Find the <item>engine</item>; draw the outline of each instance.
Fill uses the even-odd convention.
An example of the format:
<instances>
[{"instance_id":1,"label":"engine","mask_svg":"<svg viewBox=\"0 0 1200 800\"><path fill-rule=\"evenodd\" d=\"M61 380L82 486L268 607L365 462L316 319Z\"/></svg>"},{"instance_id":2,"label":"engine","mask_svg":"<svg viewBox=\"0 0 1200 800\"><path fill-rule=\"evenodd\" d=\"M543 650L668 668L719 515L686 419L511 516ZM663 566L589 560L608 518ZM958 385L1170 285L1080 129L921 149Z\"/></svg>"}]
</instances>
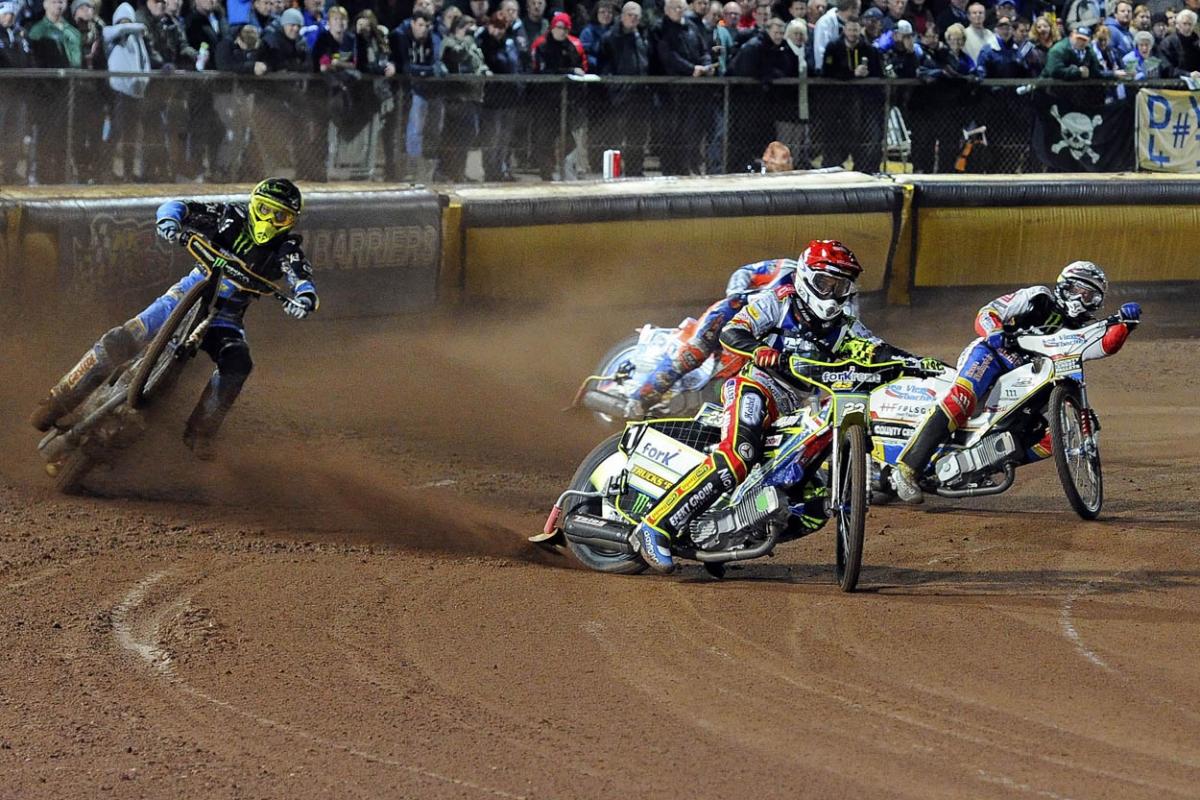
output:
<instances>
[{"instance_id":1,"label":"engine","mask_svg":"<svg viewBox=\"0 0 1200 800\"><path fill-rule=\"evenodd\" d=\"M698 549L709 551L720 551L744 547L749 540L766 537L769 525L785 523L789 512L787 498L777 487L764 487L756 493L745 498L735 506L704 514L692 522L688 530L690 538Z\"/></svg>"},{"instance_id":2,"label":"engine","mask_svg":"<svg viewBox=\"0 0 1200 800\"><path fill-rule=\"evenodd\" d=\"M1011 432L1006 431L985 436L978 444L963 450L949 453L939 458L935 465L937 478L943 486L950 486L964 478L999 471L1006 462L1019 460L1019 449L1015 438Z\"/></svg>"}]
</instances>

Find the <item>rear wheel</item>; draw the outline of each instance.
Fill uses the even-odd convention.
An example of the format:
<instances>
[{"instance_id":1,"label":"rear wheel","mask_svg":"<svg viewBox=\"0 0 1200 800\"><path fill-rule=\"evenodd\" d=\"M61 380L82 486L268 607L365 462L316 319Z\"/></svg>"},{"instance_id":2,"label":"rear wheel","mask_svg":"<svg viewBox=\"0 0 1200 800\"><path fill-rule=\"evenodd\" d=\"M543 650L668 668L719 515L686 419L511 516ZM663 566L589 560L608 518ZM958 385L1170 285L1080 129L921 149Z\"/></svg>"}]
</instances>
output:
<instances>
[{"instance_id":1,"label":"rear wheel","mask_svg":"<svg viewBox=\"0 0 1200 800\"><path fill-rule=\"evenodd\" d=\"M833 516L836 523L836 558L835 573L840 588L846 592L854 591L857 585L861 567L868 499L866 432L862 425L851 425L839 432L840 484L837 488L838 505L833 510Z\"/></svg>"},{"instance_id":2,"label":"rear wheel","mask_svg":"<svg viewBox=\"0 0 1200 800\"><path fill-rule=\"evenodd\" d=\"M594 374L598 376L607 377L615 375L622 362L629 360L636 349L639 341L639 334L635 333L624 338L607 351L600 361ZM614 425L623 424L624 420L616 418L609 414L598 412L593 412L598 421L606 428L610 430Z\"/></svg>"},{"instance_id":3,"label":"rear wheel","mask_svg":"<svg viewBox=\"0 0 1200 800\"><path fill-rule=\"evenodd\" d=\"M571 541L568 537L567 545L576 559L589 568L600 572L622 574L636 574L642 572L648 567L637 554L615 552ZM595 491L590 478L603 462L617 451L622 434L614 434L597 446L584 460L573 477L569 488L576 491ZM573 514L584 513L596 516L603 516L602 498L568 496L563 505L562 519L564 523Z\"/></svg>"},{"instance_id":4,"label":"rear wheel","mask_svg":"<svg viewBox=\"0 0 1200 800\"><path fill-rule=\"evenodd\" d=\"M1059 477L1070 505L1081 518L1090 520L1098 518L1103 502L1103 482L1098 444L1090 419L1090 410L1083 408L1078 393L1071 385L1063 383L1055 387L1050 396L1048 409L1054 459Z\"/></svg>"},{"instance_id":5,"label":"rear wheel","mask_svg":"<svg viewBox=\"0 0 1200 800\"><path fill-rule=\"evenodd\" d=\"M214 278L198 282L190 288L169 316L148 347L133 373L128 390L127 401L131 408L140 408L166 389L177 375L182 362L178 355L179 349L203 319L215 288Z\"/></svg>"}]
</instances>

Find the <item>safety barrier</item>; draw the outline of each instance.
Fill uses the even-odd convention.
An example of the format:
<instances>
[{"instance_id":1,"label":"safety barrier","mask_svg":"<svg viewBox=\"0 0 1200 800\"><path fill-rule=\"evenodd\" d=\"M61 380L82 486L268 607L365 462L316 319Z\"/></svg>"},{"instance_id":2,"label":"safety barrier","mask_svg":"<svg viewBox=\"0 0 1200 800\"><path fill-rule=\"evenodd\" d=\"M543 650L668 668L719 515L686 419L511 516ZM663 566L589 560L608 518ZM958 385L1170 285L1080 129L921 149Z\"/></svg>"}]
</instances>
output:
<instances>
[{"instance_id":1,"label":"safety barrier","mask_svg":"<svg viewBox=\"0 0 1200 800\"><path fill-rule=\"evenodd\" d=\"M319 276L325 313L332 317L389 314L427 305L435 300L585 306L655 303L703 304L722 286L732 265L798 253L811 237L844 239L868 266L861 285L864 293L883 293L889 303L908 304L913 291L960 286L1013 286L1046 280L1058 265L1085 257L1104 263L1114 282L1153 284L1200 281L1200 262L1194 254L1193 233L1200 224L1200 180L1182 176L1041 176L1037 179L906 177L895 181L846 171L690 179L656 179L546 186L480 186L440 194L420 188L382 189L350 184L306 186L306 211L300 229ZM45 304L52 298L97 304L118 314L147 300L187 269L183 253L155 239L152 210L163 200L184 195L216 200L243 198L250 187L133 187L0 191L0 304Z\"/></svg>"},{"instance_id":2,"label":"safety barrier","mask_svg":"<svg viewBox=\"0 0 1200 800\"><path fill-rule=\"evenodd\" d=\"M154 209L164 200L185 197L217 202L244 199L252 187L159 187L128 189L86 187L69 190L19 190L0 194L0 211L5 217L5 241L0 249L0 273L9 301L42 302L52 296L67 306L74 300L124 311L150 299L190 268L186 253L156 238ZM422 189L389 190L349 186L307 187L301 232L308 257L327 275L321 282L323 309L333 316L363 316L394 313L428 304L436 299L441 242L441 209L438 195Z\"/></svg>"}]
</instances>

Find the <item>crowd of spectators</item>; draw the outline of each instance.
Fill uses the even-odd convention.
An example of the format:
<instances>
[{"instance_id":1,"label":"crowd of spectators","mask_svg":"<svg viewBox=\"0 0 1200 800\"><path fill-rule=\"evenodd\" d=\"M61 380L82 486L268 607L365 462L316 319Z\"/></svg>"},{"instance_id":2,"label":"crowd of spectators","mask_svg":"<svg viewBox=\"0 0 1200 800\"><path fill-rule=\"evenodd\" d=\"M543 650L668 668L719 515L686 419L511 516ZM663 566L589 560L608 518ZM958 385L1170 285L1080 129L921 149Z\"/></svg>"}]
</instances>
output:
<instances>
[{"instance_id":1,"label":"crowd of spectators","mask_svg":"<svg viewBox=\"0 0 1200 800\"><path fill-rule=\"evenodd\" d=\"M775 86L777 80L809 75L849 81L873 78L918 78L925 83L904 99L910 118L955 108L977 83L999 78L1200 78L1200 39L1195 30L1200 0L1185 0L1179 10L1160 0L1139 4L1125 0L841 0L668 0L598 0L590 3L556 0L226 0L138 0L108 7L112 0L0 0L0 68L78 69L133 73L85 83L74 134L95 147L76 170L81 180L111 180L116 158L126 179L163 180L182 175L219 179L254 151L248 114L272 114L292 133L286 146L315 155L299 177L319 178L332 136L353 136L380 114L386 177L462 181L470 149L482 149L485 180L511 180L516 161L545 178L562 177L558 155L571 152L578 172L597 166L601 148L623 149L627 174L642 174L649 146L664 174L713 173L725 165L740 171L770 140L791 138L804 166L809 117L797 111L796 88ZM667 89L617 81L564 112L558 87L502 82L405 81L449 74L743 77L756 79L762 91L737 98L745 113L729 114L701 81ZM63 179L65 160L49 157L62 124L60 103L0 106L0 141L26 141L23 157L10 145L0 156L0 181L17 181L16 162L26 160L24 181L48 183ZM206 82L151 81L136 74L206 70L252 77L286 72L320 77L288 91L265 89L256 109L249 111ZM822 154L823 163L879 164L882 115L871 116L871 92L853 92L845 118L877 126ZM936 139L958 140L957 120L942 127L913 122L914 159ZM559 117L569 118L570 135L562 139ZM854 138L876 141L872 147L854 149ZM937 169L926 159L917 170Z\"/></svg>"}]
</instances>

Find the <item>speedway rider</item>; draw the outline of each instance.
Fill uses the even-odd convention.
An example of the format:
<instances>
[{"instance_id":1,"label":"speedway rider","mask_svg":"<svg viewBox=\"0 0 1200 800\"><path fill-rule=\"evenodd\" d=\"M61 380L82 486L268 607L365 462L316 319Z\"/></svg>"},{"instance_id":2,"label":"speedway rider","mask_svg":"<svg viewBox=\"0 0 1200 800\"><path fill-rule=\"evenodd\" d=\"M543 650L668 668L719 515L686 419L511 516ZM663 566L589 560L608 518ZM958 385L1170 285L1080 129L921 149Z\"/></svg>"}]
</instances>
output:
<instances>
[{"instance_id":1,"label":"speedway rider","mask_svg":"<svg viewBox=\"0 0 1200 800\"><path fill-rule=\"evenodd\" d=\"M726 287L725 297L709 307L699 320L691 337L672 352L666 353L651 372L630 403L627 416L633 418L642 417L685 375L699 368L720 347L719 336L723 327L746 303L748 294L768 287L783 276L794 272L797 267L797 260L780 258L761 261L741 266L732 273Z\"/></svg>"},{"instance_id":2,"label":"speedway rider","mask_svg":"<svg viewBox=\"0 0 1200 800\"><path fill-rule=\"evenodd\" d=\"M789 414L802 405L809 392L785 382L767 370L779 366L789 355L847 353L866 358L884 348L896 357L911 358L909 354L889 346L873 334L851 313L850 306L862 268L854 255L842 242L814 239L801 256L796 272L781 277L772 289L757 292L720 332L720 345L750 361L740 375L723 386L724 409L722 439L710 455L669 489L635 529L634 536L644 560L656 571L667 573L675 569L669 540L685 532L690 522L713 504L721 494L742 482L763 453L764 429L779 416ZM932 370L942 366L936 359L922 359L922 368Z\"/></svg>"},{"instance_id":3,"label":"speedway rider","mask_svg":"<svg viewBox=\"0 0 1200 800\"><path fill-rule=\"evenodd\" d=\"M960 357L958 374L948 393L929 412L903 450L891 475L891 483L899 498L907 503L920 503L923 498L919 482L937 448L972 416L979 398L986 396L1000 376L1026 363L1030 358L1015 347L1015 332L1033 330L1041 334L1052 334L1064 328L1070 330L1081 328L1095 320L1094 312L1102 307L1109 283L1102 269L1090 261L1074 261L1058 274L1054 290L1037 284L999 297L981 308L976 317L975 328L980 337L969 344ZM1105 355L1115 354L1123 345L1131 328L1126 322L1137 322L1142 311L1137 303L1126 303L1119 310L1120 321L1108 329L1101 342ZM1048 432L1042 441L1025 452L1027 462L1049 457L1051 441Z\"/></svg>"},{"instance_id":4,"label":"speedway rider","mask_svg":"<svg viewBox=\"0 0 1200 800\"><path fill-rule=\"evenodd\" d=\"M302 208L301 192L290 180L269 177L254 188L247 203L221 203L175 200L164 203L156 212L157 235L170 243L179 243L185 225L242 258L251 272L269 281L286 280L293 300L283 306L286 314L301 320L318 307L318 295L311 280L312 268L301 247L301 235L290 233ZM253 367L242 318L254 295L238 288L227 280L222 282L214 305L215 315L200 345L217 366L186 425L183 441L200 457L211 457L211 442ZM138 315L105 333L39 404L29 420L38 430L45 431L73 410L122 363L134 357L151 340L189 289L207 276L198 266Z\"/></svg>"}]
</instances>

